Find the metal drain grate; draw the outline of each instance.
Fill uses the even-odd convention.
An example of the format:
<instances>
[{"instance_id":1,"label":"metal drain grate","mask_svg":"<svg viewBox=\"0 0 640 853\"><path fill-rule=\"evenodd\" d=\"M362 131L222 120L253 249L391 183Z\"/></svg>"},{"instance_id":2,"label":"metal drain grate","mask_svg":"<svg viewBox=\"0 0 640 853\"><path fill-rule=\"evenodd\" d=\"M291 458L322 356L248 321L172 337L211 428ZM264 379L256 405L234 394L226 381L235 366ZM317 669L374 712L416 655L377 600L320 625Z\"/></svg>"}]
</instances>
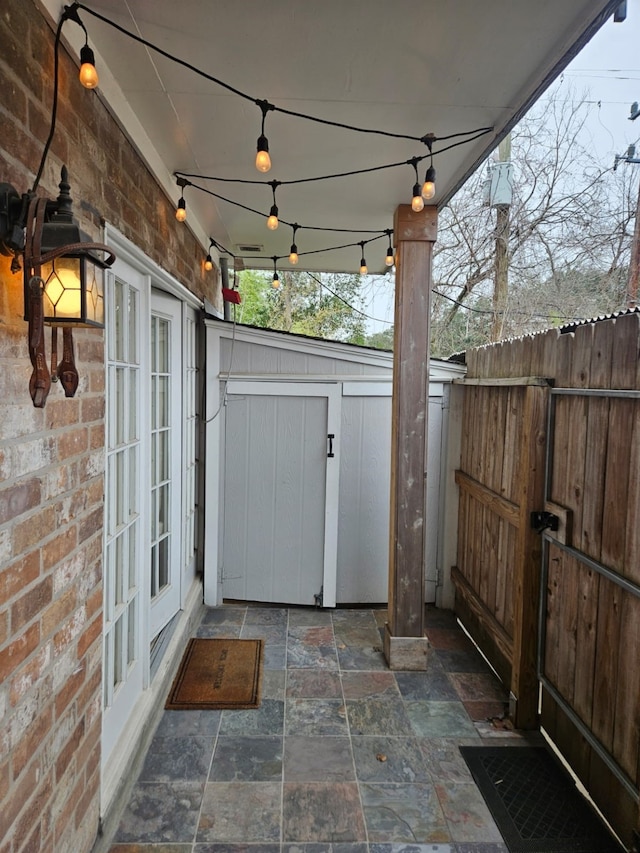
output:
<instances>
[{"instance_id":1,"label":"metal drain grate","mask_svg":"<svg viewBox=\"0 0 640 853\"><path fill-rule=\"evenodd\" d=\"M620 849L575 787L574 783L544 748L519 747L460 747L461 751L511 853L618 853Z\"/></svg>"}]
</instances>

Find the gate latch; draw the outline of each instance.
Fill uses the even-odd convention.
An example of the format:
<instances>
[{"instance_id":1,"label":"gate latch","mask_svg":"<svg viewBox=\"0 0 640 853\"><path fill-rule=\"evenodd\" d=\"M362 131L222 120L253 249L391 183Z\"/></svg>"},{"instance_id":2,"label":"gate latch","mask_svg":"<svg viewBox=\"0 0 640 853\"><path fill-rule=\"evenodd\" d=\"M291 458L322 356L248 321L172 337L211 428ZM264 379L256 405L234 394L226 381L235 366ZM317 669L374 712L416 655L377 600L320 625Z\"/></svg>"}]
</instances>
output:
<instances>
[{"instance_id":1,"label":"gate latch","mask_svg":"<svg viewBox=\"0 0 640 853\"><path fill-rule=\"evenodd\" d=\"M545 511L533 511L530 516L530 524L532 529L541 534L546 530L558 531L559 527L559 517L551 512Z\"/></svg>"}]
</instances>

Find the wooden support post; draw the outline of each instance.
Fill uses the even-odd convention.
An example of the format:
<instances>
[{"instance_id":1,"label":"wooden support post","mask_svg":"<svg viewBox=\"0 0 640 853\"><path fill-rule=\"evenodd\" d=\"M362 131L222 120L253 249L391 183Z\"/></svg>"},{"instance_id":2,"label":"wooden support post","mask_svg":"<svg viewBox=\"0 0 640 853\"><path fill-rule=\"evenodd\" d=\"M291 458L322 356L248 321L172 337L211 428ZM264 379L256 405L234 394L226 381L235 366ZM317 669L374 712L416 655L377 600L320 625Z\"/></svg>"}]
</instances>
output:
<instances>
[{"instance_id":1,"label":"wooden support post","mask_svg":"<svg viewBox=\"0 0 640 853\"><path fill-rule=\"evenodd\" d=\"M396 249L396 274L392 416L392 437L388 624L385 631L385 656L391 669L427 669L428 642L424 634L424 600L425 596L424 545L426 510L426 458L429 368L430 310L432 279L432 256L437 228L437 210L429 206L416 214L408 204L396 208L394 220L394 238Z\"/></svg>"},{"instance_id":2,"label":"wooden support post","mask_svg":"<svg viewBox=\"0 0 640 853\"><path fill-rule=\"evenodd\" d=\"M518 729L534 729L538 727L538 683L536 667L537 639L537 621L541 567L541 539L539 534L531 528L530 513L544 507L544 488L547 408L549 404L549 388L526 386L522 422L521 465L521 484L518 502L520 509L516 557L514 563L516 574L514 579L513 634L513 655L511 685L512 701L511 716Z\"/></svg>"}]
</instances>

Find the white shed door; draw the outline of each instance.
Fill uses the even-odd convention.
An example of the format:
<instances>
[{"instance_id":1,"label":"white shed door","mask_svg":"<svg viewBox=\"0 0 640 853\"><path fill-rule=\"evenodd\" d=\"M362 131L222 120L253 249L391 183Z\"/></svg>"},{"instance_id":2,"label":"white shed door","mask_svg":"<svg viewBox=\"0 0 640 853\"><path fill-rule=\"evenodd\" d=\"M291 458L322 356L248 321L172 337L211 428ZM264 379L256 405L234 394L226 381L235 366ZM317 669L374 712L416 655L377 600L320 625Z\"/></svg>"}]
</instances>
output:
<instances>
[{"instance_id":1,"label":"white shed door","mask_svg":"<svg viewBox=\"0 0 640 853\"><path fill-rule=\"evenodd\" d=\"M340 393L337 385L301 385L285 383L231 381L225 410L222 584L224 597L229 599L311 605L322 589L324 606L335 606L340 412Z\"/></svg>"}]
</instances>

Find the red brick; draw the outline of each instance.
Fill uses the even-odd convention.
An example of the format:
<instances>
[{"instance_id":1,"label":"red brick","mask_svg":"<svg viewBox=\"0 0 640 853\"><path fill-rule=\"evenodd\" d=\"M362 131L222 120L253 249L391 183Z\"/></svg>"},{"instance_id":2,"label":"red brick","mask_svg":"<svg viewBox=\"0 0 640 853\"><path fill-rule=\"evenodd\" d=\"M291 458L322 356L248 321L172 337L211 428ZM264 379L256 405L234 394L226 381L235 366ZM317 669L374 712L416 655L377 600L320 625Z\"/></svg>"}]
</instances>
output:
<instances>
[{"instance_id":1,"label":"red brick","mask_svg":"<svg viewBox=\"0 0 640 853\"><path fill-rule=\"evenodd\" d=\"M37 578L40 573L40 555L38 551L33 551L5 568L0 574L0 601L7 602ZM13 629L15 633L15 625Z\"/></svg>"},{"instance_id":2,"label":"red brick","mask_svg":"<svg viewBox=\"0 0 640 853\"><path fill-rule=\"evenodd\" d=\"M102 335L97 332L88 339L82 340L78 342L78 361L82 363L96 363L103 364L104 360L104 345Z\"/></svg>"},{"instance_id":3,"label":"red brick","mask_svg":"<svg viewBox=\"0 0 640 853\"><path fill-rule=\"evenodd\" d=\"M56 761L56 782L60 782L77 750L84 735L84 719L81 719L73 731L71 736L60 752Z\"/></svg>"},{"instance_id":4,"label":"red brick","mask_svg":"<svg viewBox=\"0 0 640 853\"><path fill-rule=\"evenodd\" d=\"M48 507L41 510L36 514L17 524L14 529L13 544L13 550L15 554L21 554L32 549L37 544L49 535L54 532L57 526L55 514L53 507Z\"/></svg>"},{"instance_id":5,"label":"red brick","mask_svg":"<svg viewBox=\"0 0 640 853\"><path fill-rule=\"evenodd\" d=\"M77 530L75 525L63 531L54 539L47 543L42 550L43 570L47 571L62 560L65 557L70 554L77 544Z\"/></svg>"},{"instance_id":6,"label":"red brick","mask_svg":"<svg viewBox=\"0 0 640 853\"><path fill-rule=\"evenodd\" d=\"M16 780L8 796L4 801L0 810L0 838L7 836L9 828L13 825L22 808L38 785L38 778L41 770L35 761L26 770L21 779Z\"/></svg>"},{"instance_id":7,"label":"red brick","mask_svg":"<svg viewBox=\"0 0 640 853\"><path fill-rule=\"evenodd\" d=\"M40 629L38 624L34 624L19 637L12 642L9 646L0 652L0 682L4 681L38 646L40 638Z\"/></svg>"},{"instance_id":8,"label":"red brick","mask_svg":"<svg viewBox=\"0 0 640 853\"><path fill-rule=\"evenodd\" d=\"M6 796L8 792L10 784L10 760L8 758L0 764L0 802L2 802Z\"/></svg>"},{"instance_id":9,"label":"red brick","mask_svg":"<svg viewBox=\"0 0 640 853\"><path fill-rule=\"evenodd\" d=\"M102 505L104 500L104 483L103 478L100 477L87 484L84 491L86 501L85 505L89 508L93 505Z\"/></svg>"},{"instance_id":10,"label":"red brick","mask_svg":"<svg viewBox=\"0 0 640 853\"><path fill-rule=\"evenodd\" d=\"M35 617L52 599L53 582L50 575L34 587L29 589L15 602L11 608L11 620L12 632L16 632Z\"/></svg>"},{"instance_id":11,"label":"red brick","mask_svg":"<svg viewBox=\"0 0 640 853\"><path fill-rule=\"evenodd\" d=\"M41 622L42 628L42 636L47 637L55 631L62 623L75 609L77 605L77 594L75 588L71 588L56 600L52 602L43 614Z\"/></svg>"},{"instance_id":12,"label":"red brick","mask_svg":"<svg viewBox=\"0 0 640 853\"><path fill-rule=\"evenodd\" d=\"M102 673L100 668L96 668L88 679L78 695L77 700L77 705L78 713L83 713L87 706L93 701L97 694L100 694L102 683Z\"/></svg>"},{"instance_id":13,"label":"red brick","mask_svg":"<svg viewBox=\"0 0 640 853\"><path fill-rule=\"evenodd\" d=\"M42 846L42 827L39 821L23 848L22 846L20 853L42 853L46 848Z\"/></svg>"},{"instance_id":14,"label":"red brick","mask_svg":"<svg viewBox=\"0 0 640 853\"><path fill-rule=\"evenodd\" d=\"M38 747L45 739L51 729L53 721L53 714L51 705L49 704L35 720L31 722L22 738L16 745L12 751L12 760L13 778L17 779L37 751Z\"/></svg>"},{"instance_id":15,"label":"red brick","mask_svg":"<svg viewBox=\"0 0 640 853\"><path fill-rule=\"evenodd\" d=\"M80 661L77 668L65 682L55 698L55 707L56 717L60 716L74 698L84 683L86 675L86 663L84 659Z\"/></svg>"},{"instance_id":16,"label":"red brick","mask_svg":"<svg viewBox=\"0 0 640 853\"><path fill-rule=\"evenodd\" d=\"M88 627L79 639L78 642L78 658L81 659L96 639L101 635L102 627L102 614L100 614Z\"/></svg>"},{"instance_id":17,"label":"red brick","mask_svg":"<svg viewBox=\"0 0 640 853\"><path fill-rule=\"evenodd\" d=\"M4 523L13 519L33 508L39 505L41 498L41 484L39 479L34 478L28 481L10 486L0 491L0 523Z\"/></svg>"},{"instance_id":18,"label":"red brick","mask_svg":"<svg viewBox=\"0 0 640 853\"><path fill-rule=\"evenodd\" d=\"M54 646L56 655L60 655L81 632L86 622L86 614L84 606L75 611L71 617L54 636Z\"/></svg>"},{"instance_id":19,"label":"red brick","mask_svg":"<svg viewBox=\"0 0 640 853\"><path fill-rule=\"evenodd\" d=\"M89 442L91 451L104 447L105 443L105 428L103 423L99 425L90 427L90 438Z\"/></svg>"},{"instance_id":20,"label":"red brick","mask_svg":"<svg viewBox=\"0 0 640 853\"><path fill-rule=\"evenodd\" d=\"M100 506L78 522L78 543L81 543L88 539L103 528L103 524L104 514L102 504Z\"/></svg>"},{"instance_id":21,"label":"red brick","mask_svg":"<svg viewBox=\"0 0 640 853\"><path fill-rule=\"evenodd\" d=\"M88 441L89 435L86 427L81 427L76 429L62 433L57 440L57 455L59 460L63 461L71 457L80 455L86 451L88 447Z\"/></svg>"},{"instance_id":22,"label":"red brick","mask_svg":"<svg viewBox=\"0 0 640 853\"><path fill-rule=\"evenodd\" d=\"M82 417L82 422L87 423L104 419L105 409L105 402L104 397L100 396L101 397L83 397L81 409Z\"/></svg>"},{"instance_id":23,"label":"red brick","mask_svg":"<svg viewBox=\"0 0 640 853\"><path fill-rule=\"evenodd\" d=\"M16 849L20 849L20 846L29 835L32 829L47 812L46 806L52 792L52 781L51 774L48 774L42 781L33 794L30 801L22 815L19 818L16 827L14 844Z\"/></svg>"},{"instance_id":24,"label":"red brick","mask_svg":"<svg viewBox=\"0 0 640 853\"><path fill-rule=\"evenodd\" d=\"M102 722L101 717L97 717L87 731L84 739L77 753L77 761L78 773L83 767L87 777L90 777L100 766L101 748L101 732Z\"/></svg>"},{"instance_id":25,"label":"red brick","mask_svg":"<svg viewBox=\"0 0 640 853\"><path fill-rule=\"evenodd\" d=\"M88 780L84 788L82 795L79 800L75 815L75 825L77 829L81 825L89 807L97 796L100 782L100 774L96 771Z\"/></svg>"},{"instance_id":26,"label":"red brick","mask_svg":"<svg viewBox=\"0 0 640 853\"><path fill-rule=\"evenodd\" d=\"M51 664L51 649L50 645L45 645L39 650L35 656L18 668L16 668L15 675L11 683L9 697L12 706L16 706L24 695L35 685L41 682L42 677Z\"/></svg>"},{"instance_id":27,"label":"red brick","mask_svg":"<svg viewBox=\"0 0 640 853\"><path fill-rule=\"evenodd\" d=\"M45 409L47 420L48 429L55 429L79 423L80 401L74 398L72 399L65 398L56 400L49 400Z\"/></svg>"},{"instance_id":28,"label":"red brick","mask_svg":"<svg viewBox=\"0 0 640 853\"><path fill-rule=\"evenodd\" d=\"M88 619L102 608L103 600L103 589L101 585L96 588L94 592L89 595L86 600L86 611Z\"/></svg>"},{"instance_id":29,"label":"red brick","mask_svg":"<svg viewBox=\"0 0 640 853\"><path fill-rule=\"evenodd\" d=\"M0 613L0 646L4 645L7 640L8 636L8 611L6 610L1 612Z\"/></svg>"}]
</instances>

